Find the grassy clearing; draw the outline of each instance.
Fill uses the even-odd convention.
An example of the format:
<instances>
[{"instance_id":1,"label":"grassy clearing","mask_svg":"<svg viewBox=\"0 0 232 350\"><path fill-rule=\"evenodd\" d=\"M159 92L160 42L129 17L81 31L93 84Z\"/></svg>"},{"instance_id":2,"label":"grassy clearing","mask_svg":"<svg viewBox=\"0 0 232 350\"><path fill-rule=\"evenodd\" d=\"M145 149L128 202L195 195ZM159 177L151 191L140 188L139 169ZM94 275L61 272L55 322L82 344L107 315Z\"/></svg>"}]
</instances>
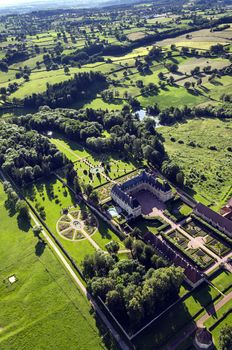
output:
<instances>
[{"instance_id":1,"label":"grassy clearing","mask_svg":"<svg viewBox=\"0 0 232 350\"><path fill-rule=\"evenodd\" d=\"M143 107L146 107L150 105L154 105L156 103L158 104L161 109L162 109L166 107L175 106L184 107L185 105L192 106L205 102L208 99L205 97L200 95L196 95L189 92L183 87L176 85L178 86L166 86L165 89L161 90L160 91L158 95L146 97L140 96L138 99Z\"/></svg>"},{"instance_id":2,"label":"grassy clearing","mask_svg":"<svg viewBox=\"0 0 232 350\"><path fill-rule=\"evenodd\" d=\"M165 148L170 157L183 169L185 176L187 185L193 189L189 192L195 196L198 195L197 199L201 201L201 196L214 205L215 208L219 208L223 203L224 194L228 192L231 185L230 180L232 176L232 162L230 154L227 150L231 143L232 122L228 120L223 121L215 119L200 119L196 120L190 120L186 123L169 127L162 127L158 129L165 139ZM216 151L209 149L212 146L216 146ZM191 141L194 143L195 147L189 145ZM175 139L175 142L171 141L171 137ZM178 143L181 140L183 144Z\"/></svg>"},{"instance_id":3,"label":"grassy clearing","mask_svg":"<svg viewBox=\"0 0 232 350\"><path fill-rule=\"evenodd\" d=\"M88 302L74 284L69 276L53 254L48 246L42 247L38 239L33 234L31 229L19 228L16 216L10 217L4 206L6 198L0 183L1 232L0 236L1 240L0 251L1 278L0 289L0 323L1 327L0 338L0 346L1 350L45 349L45 343L47 349L74 349L78 348L85 349L90 347L94 349L101 349L105 348L100 337L98 329L90 312L90 307ZM18 281L11 286L6 279L14 273ZM54 330L57 335L54 337Z\"/></svg>"}]
</instances>

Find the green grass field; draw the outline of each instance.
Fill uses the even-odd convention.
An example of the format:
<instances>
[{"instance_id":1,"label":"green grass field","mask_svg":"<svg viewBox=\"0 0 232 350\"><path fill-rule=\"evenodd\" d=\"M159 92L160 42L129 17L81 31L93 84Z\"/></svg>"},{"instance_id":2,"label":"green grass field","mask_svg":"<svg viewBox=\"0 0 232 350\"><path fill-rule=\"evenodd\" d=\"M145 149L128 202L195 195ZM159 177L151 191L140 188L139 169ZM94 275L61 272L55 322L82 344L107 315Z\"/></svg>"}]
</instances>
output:
<instances>
[{"instance_id":1,"label":"green grass field","mask_svg":"<svg viewBox=\"0 0 232 350\"><path fill-rule=\"evenodd\" d=\"M74 284L67 273L48 246L44 247L34 235L31 229L19 228L16 216L9 216L4 204L6 196L0 183L1 232L0 259L1 282L0 287L0 350L47 349L68 349L105 349L90 308L89 303ZM15 274L17 281L12 286L8 281L8 277Z\"/></svg>"},{"instance_id":2,"label":"green grass field","mask_svg":"<svg viewBox=\"0 0 232 350\"><path fill-rule=\"evenodd\" d=\"M191 191L195 198L201 201L202 196L209 202L213 204L216 209L221 206L231 186L232 166L230 154L227 150L231 143L232 122L228 120L221 121L216 119L198 119L196 120L190 120L186 123L169 127L162 127L158 129L165 139L165 148L169 156L183 169L185 176L187 185L192 187ZM217 147L215 151L208 148L213 146ZM189 145L191 141L194 143L195 147ZM175 139L175 142L171 141L171 137ZM184 144L179 143L180 139Z\"/></svg>"}]
</instances>

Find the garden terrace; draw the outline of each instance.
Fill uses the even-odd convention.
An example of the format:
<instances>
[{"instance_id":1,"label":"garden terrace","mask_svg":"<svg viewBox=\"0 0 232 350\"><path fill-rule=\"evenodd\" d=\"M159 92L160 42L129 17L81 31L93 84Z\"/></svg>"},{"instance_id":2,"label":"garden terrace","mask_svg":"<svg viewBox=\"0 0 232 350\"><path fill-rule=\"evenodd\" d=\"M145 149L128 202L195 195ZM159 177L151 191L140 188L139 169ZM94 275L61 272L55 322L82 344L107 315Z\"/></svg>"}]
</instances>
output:
<instances>
[{"instance_id":1,"label":"garden terrace","mask_svg":"<svg viewBox=\"0 0 232 350\"><path fill-rule=\"evenodd\" d=\"M162 237L166 240L173 246L177 248L186 258L197 264L197 265L200 269L204 270L208 267L214 263L214 259L203 250L200 247L201 243L200 242L199 247L195 248L190 245L190 240L184 236L181 232L177 230L172 230L174 231L169 231L168 233L164 233L163 232Z\"/></svg>"}]
</instances>

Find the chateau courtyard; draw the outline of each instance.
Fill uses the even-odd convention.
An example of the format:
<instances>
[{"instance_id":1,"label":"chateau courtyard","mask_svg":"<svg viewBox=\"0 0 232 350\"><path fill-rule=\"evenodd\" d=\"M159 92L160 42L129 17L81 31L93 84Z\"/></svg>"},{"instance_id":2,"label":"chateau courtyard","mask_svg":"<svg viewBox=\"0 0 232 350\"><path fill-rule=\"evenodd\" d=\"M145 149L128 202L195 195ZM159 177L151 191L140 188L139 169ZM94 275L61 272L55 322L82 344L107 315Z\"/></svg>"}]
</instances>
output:
<instances>
[{"instance_id":1,"label":"chateau courtyard","mask_svg":"<svg viewBox=\"0 0 232 350\"><path fill-rule=\"evenodd\" d=\"M161 211L165 210L166 208L165 204L162 202L154 195L149 191L147 190L142 190L134 194L134 196L138 201L142 208L142 214L148 216L154 217L155 216L159 216Z\"/></svg>"}]
</instances>

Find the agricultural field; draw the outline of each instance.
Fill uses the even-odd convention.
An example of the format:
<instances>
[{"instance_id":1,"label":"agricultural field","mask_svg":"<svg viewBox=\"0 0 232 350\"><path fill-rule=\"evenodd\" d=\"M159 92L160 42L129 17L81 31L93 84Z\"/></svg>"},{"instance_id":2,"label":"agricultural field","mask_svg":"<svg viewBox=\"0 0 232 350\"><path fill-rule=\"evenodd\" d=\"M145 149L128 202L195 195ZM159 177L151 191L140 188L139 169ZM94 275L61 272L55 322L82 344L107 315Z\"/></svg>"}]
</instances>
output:
<instances>
[{"instance_id":1,"label":"agricultural field","mask_svg":"<svg viewBox=\"0 0 232 350\"><path fill-rule=\"evenodd\" d=\"M231 27L219 32L208 29L195 30L187 34L174 36L163 40L155 40L156 33L164 34L177 29L190 30L190 20L184 18L180 19L175 15L168 15L159 17L149 18L139 23L129 23L128 16L135 20L133 11L124 18L125 23L121 23L119 19L111 20L107 15L100 29L94 22L94 17L90 16L93 23L90 29L83 21L83 17L65 17L64 27L61 34L57 29L61 23L59 18L52 19L49 30L39 32L35 35L26 35L24 42L28 55L23 59L9 64L8 71L0 71L0 87L7 89L6 102L21 104L24 99L34 93L45 93L48 86L69 81L75 74L92 71L103 73L107 78L107 89L95 91L94 85L89 97L76 100L72 107L99 108L112 110L121 109L126 104L130 103L129 97L138 99L143 109L157 103L161 109L174 105L182 106L186 105L193 106L200 105L204 103L220 103L220 97L231 85L229 76L225 76L225 80L216 81L212 84L208 82L208 76L201 72L202 85L189 90L184 87L185 82L196 82L196 77L192 78L190 71L199 65L201 71L208 66L218 70L230 65L229 58L209 54L212 46L219 44L230 50L231 41L230 37ZM69 57L78 53L87 52L96 42L100 45L119 47L118 53L114 50L101 54L97 52L90 56L86 62L69 62ZM136 81L141 80L146 87L149 83L156 84L160 83L158 73L163 73L165 76L165 86L161 87L156 95L152 93L144 94L136 85ZM145 70L139 71L136 64L136 60L140 61L142 65L146 65L146 57L154 44L163 49L162 56L153 59ZM6 24L7 29L12 37L1 42L3 59L8 48L13 49L17 48L18 42L11 32L11 25ZM179 68L179 73L167 71L168 63L178 64ZM101 96L105 91L109 91L116 95L113 99L107 100ZM182 48L188 48L195 51L189 56L181 53ZM61 50L63 61L54 57L54 50ZM70 33L70 22L75 23L79 28ZM171 75L174 79L175 84L166 83L166 81ZM142 11L152 11L151 5L142 7ZM147 36L154 36L153 42L145 40ZM123 40L118 37L119 33L123 38ZM137 44L141 41L141 46ZM175 44L175 48L170 47ZM124 95L128 92L128 96Z\"/></svg>"},{"instance_id":2,"label":"agricultural field","mask_svg":"<svg viewBox=\"0 0 232 350\"><path fill-rule=\"evenodd\" d=\"M178 164L182 169L185 175L186 181L186 186L190 194L198 200L203 202L205 201L212 204L214 208L218 208L223 204L227 194L230 189L231 184L230 180L232 176L232 163L230 152L227 150L231 143L232 124L230 120L204 119L198 119L196 120L190 120L183 124L178 124L174 126L161 127L158 129L164 138L165 148L170 158Z\"/></svg>"},{"instance_id":3,"label":"agricultural field","mask_svg":"<svg viewBox=\"0 0 232 350\"><path fill-rule=\"evenodd\" d=\"M43 348L45 343L49 349L65 348L74 349L78 347L85 348L89 346L95 349L104 349L105 347L94 319L89 304L50 249L48 245L45 244L34 235L31 227L19 226L16 215L10 216L5 207L6 196L0 183L1 230L0 235L1 242L0 251L1 272L0 303L1 310L0 317L1 330L0 335L0 348L3 350ZM8 279L11 275L16 277L16 282L11 285ZM54 327L56 331L56 337L54 337ZM72 344L68 343L72 336Z\"/></svg>"}]
</instances>

